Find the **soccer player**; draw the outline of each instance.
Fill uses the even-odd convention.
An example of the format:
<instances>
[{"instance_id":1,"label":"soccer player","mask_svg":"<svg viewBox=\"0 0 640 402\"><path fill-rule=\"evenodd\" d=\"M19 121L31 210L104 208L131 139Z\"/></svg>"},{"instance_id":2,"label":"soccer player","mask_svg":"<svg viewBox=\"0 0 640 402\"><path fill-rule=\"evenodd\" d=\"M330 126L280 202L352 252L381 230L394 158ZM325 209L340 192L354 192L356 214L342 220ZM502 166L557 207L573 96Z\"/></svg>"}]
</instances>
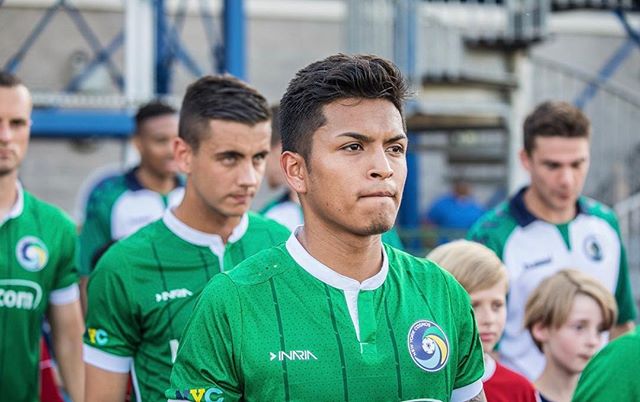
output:
<instances>
[{"instance_id":1,"label":"soccer player","mask_svg":"<svg viewBox=\"0 0 640 402\"><path fill-rule=\"evenodd\" d=\"M539 377L544 365L544 357L535 346L529 334L523 326L524 307L528 297L543 279L568 266L575 266L598 279L616 298L619 313L617 325L612 328L610 336L614 337L633 328L633 320L636 316L629 278L627 261L614 212L602 204L581 195L589 164L590 124L586 116L579 110L566 102L546 102L539 105L526 119L524 125L524 148L520 153L521 162L530 175L530 183L511 198L483 216L470 230L468 238L484 244L496 252L509 271L510 285L507 308L507 321L504 335L499 344L499 350L504 364L533 380Z\"/></svg>"},{"instance_id":2,"label":"soccer player","mask_svg":"<svg viewBox=\"0 0 640 402\"><path fill-rule=\"evenodd\" d=\"M484 353L485 373L482 379L487 400L493 402L535 402L539 400L534 387L528 380L519 374L510 370L491 357L495 347L503 333L506 317L506 295L508 287L508 280L506 268L492 250L478 243L465 240L457 240L437 247L428 254L427 258L440 265L453 275L469 294L475 315Z\"/></svg>"},{"instance_id":3,"label":"soccer player","mask_svg":"<svg viewBox=\"0 0 640 402\"><path fill-rule=\"evenodd\" d=\"M173 155L173 143L178 134L178 116L175 108L155 100L139 108L135 117L135 131L132 139L140 156L139 164L125 173L110 176L98 183L90 192L86 206L85 219L79 238L79 263L80 271L85 283L92 269L91 262L97 250L114 240L127 236L144 226L162 217L167 206L176 206L183 197L183 185L177 174L177 167Z\"/></svg>"},{"instance_id":4,"label":"soccer player","mask_svg":"<svg viewBox=\"0 0 640 402\"><path fill-rule=\"evenodd\" d=\"M82 339L83 325L74 259L76 241L75 226L68 216L57 208L38 199L24 189L18 179L18 169L27 151L30 134L32 102L29 90L12 74L0 71L0 240L0 365L0 399L30 402L39 401L39 368L41 324L46 313L52 329L53 347L65 388L74 402L83 401L84 372L82 362Z\"/></svg>"},{"instance_id":5,"label":"soccer player","mask_svg":"<svg viewBox=\"0 0 640 402\"><path fill-rule=\"evenodd\" d=\"M392 227L399 207L407 171L406 162L407 141L402 104L407 88L397 66L376 56L335 55L301 69L290 83L281 103L283 150L281 164L289 185L299 195L304 214L304 225L284 244L255 255L230 272L214 278L204 290L186 328L166 395L171 400L210 401L380 401L384 400L485 401L481 381L483 371L482 350L468 296L452 276L434 264L382 244L380 235Z\"/></svg>"},{"instance_id":6,"label":"soccer player","mask_svg":"<svg viewBox=\"0 0 640 402\"><path fill-rule=\"evenodd\" d=\"M638 373L640 369L640 326L633 331L618 338L607 345L591 359L582 373L572 400L576 402L628 401L640 401L640 381L638 381Z\"/></svg>"},{"instance_id":7,"label":"soccer player","mask_svg":"<svg viewBox=\"0 0 640 402\"><path fill-rule=\"evenodd\" d=\"M570 402L580 375L591 358L601 346L604 341L604 332L610 329L615 322L617 311L616 303L609 291L594 278L578 270L568 269L558 272L542 281L538 288L532 293L526 304L524 325L530 333L537 347L546 356L546 363L541 376L534 382L540 394L541 402ZM627 399L613 398L608 400L629 400Z\"/></svg>"},{"instance_id":8,"label":"soccer player","mask_svg":"<svg viewBox=\"0 0 640 402\"><path fill-rule=\"evenodd\" d=\"M100 260L89 282L88 297L87 331L85 335L85 359L87 370L86 396L91 401L122 401L126 391L128 375L130 371L137 401L162 401L181 335L197 298L208 281L218 273L232 269L239 262L265 248L281 243L287 239L289 231L280 224L247 211L263 176L270 139L270 113L266 100L255 89L230 76L208 76L200 79L188 87L181 109L178 139L175 144L175 156L181 170L187 174L184 198L177 208L166 210L163 218L112 245Z\"/></svg>"}]
</instances>

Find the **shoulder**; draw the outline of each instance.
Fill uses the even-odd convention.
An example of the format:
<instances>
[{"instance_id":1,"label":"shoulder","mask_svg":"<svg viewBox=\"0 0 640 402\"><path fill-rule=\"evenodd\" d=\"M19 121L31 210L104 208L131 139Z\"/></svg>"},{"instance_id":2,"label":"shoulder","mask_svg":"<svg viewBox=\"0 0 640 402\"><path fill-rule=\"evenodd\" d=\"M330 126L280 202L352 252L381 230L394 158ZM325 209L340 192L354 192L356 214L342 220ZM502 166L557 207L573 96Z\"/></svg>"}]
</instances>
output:
<instances>
[{"instance_id":1,"label":"shoulder","mask_svg":"<svg viewBox=\"0 0 640 402\"><path fill-rule=\"evenodd\" d=\"M31 213L42 222L46 222L49 226L58 228L61 226L67 229L70 228L75 231L75 225L70 216L58 207L42 200L38 198L26 191L24 191L24 209L23 213Z\"/></svg>"},{"instance_id":2,"label":"shoulder","mask_svg":"<svg viewBox=\"0 0 640 402\"><path fill-rule=\"evenodd\" d=\"M474 224L470 229L467 235L468 239L487 245L493 241L507 238L517 226L516 220L510 210L510 206L508 201L504 201L491 210L482 215Z\"/></svg>"},{"instance_id":3,"label":"shoulder","mask_svg":"<svg viewBox=\"0 0 640 402\"><path fill-rule=\"evenodd\" d=\"M125 177L123 174L112 174L103 178L94 185L90 190L88 198L88 203L103 202L109 200L113 200L127 189Z\"/></svg>"},{"instance_id":4,"label":"shoulder","mask_svg":"<svg viewBox=\"0 0 640 402\"><path fill-rule=\"evenodd\" d=\"M389 259L389 267L390 273L401 277L406 275L408 280L414 281L419 284L428 284L429 289L440 289L452 294L462 294L466 295L466 292L451 274L432 261L425 258L419 258L398 249L385 245L385 249ZM466 300L466 296L462 298Z\"/></svg>"},{"instance_id":5,"label":"shoulder","mask_svg":"<svg viewBox=\"0 0 640 402\"><path fill-rule=\"evenodd\" d=\"M258 214L250 211L248 212L249 224L249 229L253 232L269 232L274 237L281 237L283 241L287 239L290 235L290 231L284 226L276 221Z\"/></svg>"},{"instance_id":6,"label":"shoulder","mask_svg":"<svg viewBox=\"0 0 640 402\"><path fill-rule=\"evenodd\" d=\"M101 258L99 266L107 266L111 269L120 270L131 270L131 264L138 260L147 260L152 257L152 252L151 248L152 242L162 243L164 247L172 247L167 241L167 234L170 233L162 221L158 220L144 227L130 235L113 243ZM125 260L130 261L126 265L121 262Z\"/></svg>"},{"instance_id":7,"label":"shoulder","mask_svg":"<svg viewBox=\"0 0 640 402\"><path fill-rule=\"evenodd\" d=\"M281 274L289 269L294 265L292 259L286 250L286 244L280 244L280 245L268 248L259 252L243 261L230 271L225 273L231 281L239 286L248 286L255 285L266 282L272 278Z\"/></svg>"},{"instance_id":8,"label":"shoulder","mask_svg":"<svg viewBox=\"0 0 640 402\"><path fill-rule=\"evenodd\" d=\"M504 366L498 362L496 362L496 369L495 376L504 379L510 386L530 391L535 393L535 388L531 382L527 378L520 374Z\"/></svg>"},{"instance_id":9,"label":"shoulder","mask_svg":"<svg viewBox=\"0 0 640 402\"><path fill-rule=\"evenodd\" d=\"M601 219L605 221L613 227L616 228L618 227L618 221L614 210L602 203L593 199L588 197L582 196L579 201L582 207L587 214Z\"/></svg>"}]
</instances>

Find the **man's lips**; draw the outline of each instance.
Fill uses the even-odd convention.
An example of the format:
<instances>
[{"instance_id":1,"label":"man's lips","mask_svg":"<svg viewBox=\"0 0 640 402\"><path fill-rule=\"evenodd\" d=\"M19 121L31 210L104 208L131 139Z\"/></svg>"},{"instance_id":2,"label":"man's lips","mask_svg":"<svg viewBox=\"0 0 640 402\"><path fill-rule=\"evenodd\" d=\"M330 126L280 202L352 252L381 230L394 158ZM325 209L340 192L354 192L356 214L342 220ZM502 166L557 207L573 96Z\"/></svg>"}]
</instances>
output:
<instances>
[{"instance_id":1,"label":"man's lips","mask_svg":"<svg viewBox=\"0 0 640 402\"><path fill-rule=\"evenodd\" d=\"M379 191L375 191L364 193L360 195L360 198L364 198L383 197L390 197L392 198L396 196L396 192L386 190L383 190Z\"/></svg>"}]
</instances>

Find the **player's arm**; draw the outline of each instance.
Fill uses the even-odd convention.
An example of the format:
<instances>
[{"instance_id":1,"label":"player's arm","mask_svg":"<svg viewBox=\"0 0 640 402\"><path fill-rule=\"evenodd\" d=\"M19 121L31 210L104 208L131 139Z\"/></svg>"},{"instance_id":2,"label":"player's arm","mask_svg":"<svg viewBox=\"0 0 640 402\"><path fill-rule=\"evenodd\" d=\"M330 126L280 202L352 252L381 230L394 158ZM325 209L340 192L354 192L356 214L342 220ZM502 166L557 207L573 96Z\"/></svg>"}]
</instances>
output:
<instances>
[{"instance_id":1,"label":"player's arm","mask_svg":"<svg viewBox=\"0 0 640 402\"><path fill-rule=\"evenodd\" d=\"M84 323L82 317L80 302L77 296L75 300L69 303L57 304L52 303L49 309L49 320L52 328L53 346L60 371L65 387L73 402L84 401L84 369L82 361L82 335L84 331ZM77 285L75 288L77 295Z\"/></svg>"},{"instance_id":2,"label":"player's arm","mask_svg":"<svg viewBox=\"0 0 640 402\"><path fill-rule=\"evenodd\" d=\"M129 377L128 372L121 373L105 370L87 363L85 367L86 373L85 401L108 402L122 402L125 398Z\"/></svg>"},{"instance_id":3,"label":"player's arm","mask_svg":"<svg viewBox=\"0 0 640 402\"><path fill-rule=\"evenodd\" d=\"M479 394L472 398L467 401L469 402L487 402L486 397L483 390L479 393Z\"/></svg>"},{"instance_id":4,"label":"player's arm","mask_svg":"<svg viewBox=\"0 0 640 402\"><path fill-rule=\"evenodd\" d=\"M468 294L464 290L460 285L451 278L448 284L450 288L452 311L457 317L458 329L458 360L456 364L456 370L451 399L452 402L474 401L485 401L486 399L483 392L482 377L484 373L484 362L482 346L480 340L475 318Z\"/></svg>"},{"instance_id":5,"label":"player's arm","mask_svg":"<svg viewBox=\"0 0 640 402\"><path fill-rule=\"evenodd\" d=\"M91 277L88 287L87 329L84 338L84 358L86 370L86 386L85 393L88 401L121 402L125 399L128 377L136 347L139 343L140 337L139 321L133 311L136 305L130 296L128 285L132 282L127 275L129 269L134 269L128 263L125 255L130 250L114 250L114 253L107 253L98 265L98 268Z\"/></svg>"},{"instance_id":6,"label":"player's arm","mask_svg":"<svg viewBox=\"0 0 640 402\"><path fill-rule=\"evenodd\" d=\"M243 399L242 374L236 363L241 354L240 346L242 342L241 313L237 291L227 275L221 274L214 277L203 291L185 329L171 374L170 387L165 394L169 401L186 401L223 400L227 402L239 401Z\"/></svg>"}]
</instances>

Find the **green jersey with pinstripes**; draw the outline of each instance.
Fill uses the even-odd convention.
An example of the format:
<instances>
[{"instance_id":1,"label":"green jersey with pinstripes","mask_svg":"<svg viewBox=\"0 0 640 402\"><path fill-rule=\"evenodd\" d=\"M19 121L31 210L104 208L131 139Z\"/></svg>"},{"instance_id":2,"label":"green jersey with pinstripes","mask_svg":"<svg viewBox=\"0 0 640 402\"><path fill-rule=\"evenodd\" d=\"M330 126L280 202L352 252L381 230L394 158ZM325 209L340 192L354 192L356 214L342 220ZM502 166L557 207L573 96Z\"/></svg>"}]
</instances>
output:
<instances>
[{"instance_id":1,"label":"green jersey with pinstripes","mask_svg":"<svg viewBox=\"0 0 640 402\"><path fill-rule=\"evenodd\" d=\"M0 216L0 401L39 402L39 367L41 328L43 318L49 306L66 304L78 300L77 277L74 258L76 242L75 226L68 216L57 208L38 199L18 186L18 201L6 217Z\"/></svg>"},{"instance_id":2,"label":"green jersey with pinstripes","mask_svg":"<svg viewBox=\"0 0 640 402\"><path fill-rule=\"evenodd\" d=\"M246 214L230 236L227 243L223 244L219 236L198 232L178 220L172 212L167 211L164 217L112 246L100 261L89 282L88 297L87 330L84 337L86 362L108 371L125 373L131 370L137 401L163 401L163 394L169 383L169 376L181 335L198 296L209 280L217 274L230 269L246 258L265 248L285 241L289 233L287 229L275 222L252 213Z\"/></svg>"},{"instance_id":3,"label":"green jersey with pinstripes","mask_svg":"<svg viewBox=\"0 0 640 402\"><path fill-rule=\"evenodd\" d=\"M361 283L338 274L311 257L293 235L286 244L262 252L242 263L234 271L215 277L203 292L186 329L171 376L171 388L165 393L168 400L211 401L383 401L416 400L432 401L469 400L482 390L483 358L474 318L467 294L450 275L431 262L414 257L385 245L382 269L373 277Z\"/></svg>"}]
</instances>

